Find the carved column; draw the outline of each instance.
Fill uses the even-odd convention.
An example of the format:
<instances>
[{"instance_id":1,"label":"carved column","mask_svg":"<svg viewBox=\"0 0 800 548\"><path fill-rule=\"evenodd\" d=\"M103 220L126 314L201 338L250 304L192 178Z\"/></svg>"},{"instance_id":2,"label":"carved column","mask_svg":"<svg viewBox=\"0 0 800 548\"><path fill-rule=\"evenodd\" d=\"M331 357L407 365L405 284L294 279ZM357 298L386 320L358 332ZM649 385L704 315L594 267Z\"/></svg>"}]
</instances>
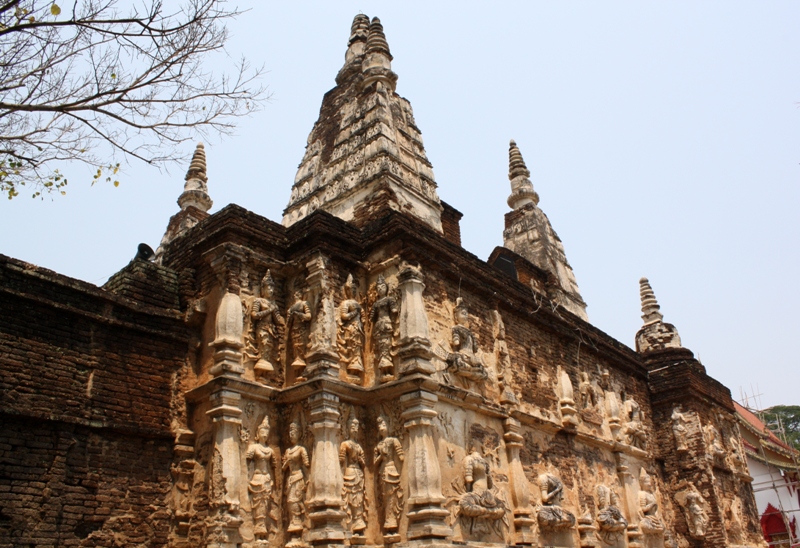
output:
<instances>
[{"instance_id":1,"label":"carved column","mask_svg":"<svg viewBox=\"0 0 800 548\"><path fill-rule=\"evenodd\" d=\"M405 421L404 426L409 434L409 440L407 464L408 470L408 539L444 539L452 534L451 528L447 526L445 521L450 512L441 506L446 498L442 495L441 474L433 438L433 421L437 415L434 406L438 399L436 395L425 391L416 391L401 396L400 401L404 409L402 416Z\"/></svg>"},{"instance_id":2,"label":"carved column","mask_svg":"<svg viewBox=\"0 0 800 548\"><path fill-rule=\"evenodd\" d=\"M535 541L535 535L531 528L535 521L532 517L533 510L530 504L530 492L528 484L520 459L520 450L523 444L523 437L520 433L520 422L513 418L507 418L504 423L504 436L509 466L509 486L512 499L515 531L514 544L521 545L533 545Z\"/></svg>"},{"instance_id":3,"label":"carved column","mask_svg":"<svg viewBox=\"0 0 800 548\"><path fill-rule=\"evenodd\" d=\"M431 344L429 339L428 322L423 296L425 286L423 282L424 278L420 269L405 263L400 268L398 276L398 284L401 294L401 308L399 322L399 335L397 356L399 360L400 375L404 376L419 373L429 375L435 372L435 368L430 360L432 356Z\"/></svg>"},{"instance_id":4,"label":"carved column","mask_svg":"<svg viewBox=\"0 0 800 548\"><path fill-rule=\"evenodd\" d=\"M338 421L340 414L338 408L339 398L333 394L322 392L309 397L311 427L314 434L314 448L311 460L308 507L311 524L309 539L313 544L342 543L345 537L342 521L346 515L342 508L343 504L342 495L343 480L339 462Z\"/></svg>"},{"instance_id":5,"label":"carved column","mask_svg":"<svg viewBox=\"0 0 800 548\"><path fill-rule=\"evenodd\" d=\"M326 257L318 255L306 264L309 274L306 279L309 290L309 299L313 316L310 328L309 347L306 357L307 364L305 378L318 378L325 377L335 379L339 379L339 357L336 347L336 312L333 297L333 291L328 276Z\"/></svg>"},{"instance_id":6,"label":"carved column","mask_svg":"<svg viewBox=\"0 0 800 548\"><path fill-rule=\"evenodd\" d=\"M242 520L239 516L241 464L239 445L239 430L241 426L241 394L222 388L210 395L211 409L206 413L212 420L214 435L214 448L210 466L211 480L209 484L210 496L209 504L214 513L208 536L208 548L236 548L242 541L239 530Z\"/></svg>"},{"instance_id":7,"label":"carved column","mask_svg":"<svg viewBox=\"0 0 800 548\"><path fill-rule=\"evenodd\" d=\"M639 508L638 497L639 490L638 479L630 469L627 455L621 452L616 452L615 455L617 463L617 473L623 488L623 495L629 523L627 530L628 548L643 548L642 539L643 535L638 524L638 512Z\"/></svg>"}]
</instances>

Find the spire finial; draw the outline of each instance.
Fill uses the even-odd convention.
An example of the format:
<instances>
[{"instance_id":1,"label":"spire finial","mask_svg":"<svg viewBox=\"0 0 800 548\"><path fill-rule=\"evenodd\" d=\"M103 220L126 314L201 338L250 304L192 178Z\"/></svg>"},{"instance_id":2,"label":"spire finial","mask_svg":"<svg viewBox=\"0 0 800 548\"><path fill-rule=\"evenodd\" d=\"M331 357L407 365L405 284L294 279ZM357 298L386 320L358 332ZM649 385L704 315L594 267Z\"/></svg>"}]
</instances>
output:
<instances>
[{"instance_id":1,"label":"spire finial","mask_svg":"<svg viewBox=\"0 0 800 548\"><path fill-rule=\"evenodd\" d=\"M184 192L179 196L178 203L183 211L188 207L192 206L206 213L213 204L207 190L206 157L203 143L198 143L185 178Z\"/></svg>"},{"instance_id":2,"label":"spire finial","mask_svg":"<svg viewBox=\"0 0 800 548\"><path fill-rule=\"evenodd\" d=\"M359 14L354 17L351 27L351 34L348 42L348 46L352 46L356 42L366 42L369 34L370 21L368 16L364 14Z\"/></svg>"},{"instance_id":3,"label":"spire finial","mask_svg":"<svg viewBox=\"0 0 800 548\"><path fill-rule=\"evenodd\" d=\"M658 322L663 320L663 315L659 312L660 306L657 301L653 290L648 279L644 277L640 279L640 292L642 311L642 317L644 321L644 325L647 325Z\"/></svg>"},{"instance_id":4,"label":"spire finial","mask_svg":"<svg viewBox=\"0 0 800 548\"><path fill-rule=\"evenodd\" d=\"M529 178L531 173L527 168L521 153L515 141L512 139L509 146L509 179L511 183L512 192L507 201L509 207L516 210L530 203L534 205L538 204L539 200L538 194L534 191L533 186Z\"/></svg>"},{"instance_id":5,"label":"spire finial","mask_svg":"<svg viewBox=\"0 0 800 548\"><path fill-rule=\"evenodd\" d=\"M369 32L369 28L370 22L369 17L364 14L359 14L354 17L351 27L351 33L348 42L348 46L345 56L345 63L343 67L337 75L336 80L337 85L341 85L352 76L361 72L365 48Z\"/></svg>"},{"instance_id":6,"label":"spire finial","mask_svg":"<svg viewBox=\"0 0 800 548\"><path fill-rule=\"evenodd\" d=\"M378 90L381 83L392 91L396 89L397 76L391 69L392 56L384 32L383 27L378 17L374 17L369 26L369 32L365 47L364 60L362 64L362 70L364 78L363 85L365 89L377 81L379 85Z\"/></svg>"}]
</instances>

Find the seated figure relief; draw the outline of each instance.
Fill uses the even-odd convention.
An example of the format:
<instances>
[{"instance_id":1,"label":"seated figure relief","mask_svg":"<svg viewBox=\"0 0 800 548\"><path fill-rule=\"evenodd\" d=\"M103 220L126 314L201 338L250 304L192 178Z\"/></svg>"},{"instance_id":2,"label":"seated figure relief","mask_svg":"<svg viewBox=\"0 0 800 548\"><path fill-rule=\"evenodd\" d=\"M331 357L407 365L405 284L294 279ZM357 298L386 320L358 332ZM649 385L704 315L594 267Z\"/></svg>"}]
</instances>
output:
<instances>
[{"instance_id":1,"label":"seated figure relief","mask_svg":"<svg viewBox=\"0 0 800 548\"><path fill-rule=\"evenodd\" d=\"M627 418L627 422L625 426L625 440L627 444L642 450L646 449L647 436L643 420L643 413L638 403L632 399L625 400L625 407Z\"/></svg>"},{"instance_id":2,"label":"seated figure relief","mask_svg":"<svg viewBox=\"0 0 800 548\"><path fill-rule=\"evenodd\" d=\"M546 473L539 476L538 482L541 493L541 504L537 510L537 519L540 529L547 530L564 530L574 527L576 523L575 515L561 507L564 487L560 479L552 474Z\"/></svg>"},{"instance_id":3,"label":"seated figure relief","mask_svg":"<svg viewBox=\"0 0 800 548\"><path fill-rule=\"evenodd\" d=\"M469 535L492 533L503 537L504 531L508 526L508 521L506 515L508 509L504 500L499 496L499 492L493 483L491 472L491 459L486 457L479 451L480 443L473 442L470 453L463 459L461 477L451 484L457 495L448 500L447 505L454 509L453 517L454 522L459 521L462 527L462 533Z\"/></svg>"},{"instance_id":4,"label":"seated figure relief","mask_svg":"<svg viewBox=\"0 0 800 548\"><path fill-rule=\"evenodd\" d=\"M446 379L457 379L462 386L466 388L482 387L482 383L488 379L488 373L479 355L479 350L476 336L470 328L469 311L463 299L459 297L456 302L453 314L455 324L451 329L450 351L441 356L446 363Z\"/></svg>"},{"instance_id":5,"label":"seated figure relief","mask_svg":"<svg viewBox=\"0 0 800 548\"><path fill-rule=\"evenodd\" d=\"M619 507L619 499L617 493L611 488L599 484L596 489L596 497L598 512L596 520L598 524L599 536L606 544L616 544L622 537L627 528L628 524Z\"/></svg>"}]
</instances>

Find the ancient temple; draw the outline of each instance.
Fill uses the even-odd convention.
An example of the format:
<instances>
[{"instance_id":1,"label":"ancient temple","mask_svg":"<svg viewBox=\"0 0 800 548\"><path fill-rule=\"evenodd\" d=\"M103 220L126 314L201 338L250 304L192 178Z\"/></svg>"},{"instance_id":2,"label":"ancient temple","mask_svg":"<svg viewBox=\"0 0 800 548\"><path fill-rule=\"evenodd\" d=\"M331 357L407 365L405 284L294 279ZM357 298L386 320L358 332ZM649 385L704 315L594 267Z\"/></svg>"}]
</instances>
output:
<instances>
[{"instance_id":1,"label":"ancient temple","mask_svg":"<svg viewBox=\"0 0 800 548\"><path fill-rule=\"evenodd\" d=\"M730 391L710 377L663 316L649 281L640 280L643 324L632 350L591 325L563 244L543 211L519 146L511 140L509 154L510 193L502 241L485 263L460 246L460 213L441 199L409 101L398 95L389 46L380 20L358 14L353 22L343 65L311 131L281 224L232 204L210 215L214 181L207 180L205 150L198 144L174 215L153 260L140 254L101 288L0 256L0 545L151 546L249 548L327 546L637 548L762 547L758 518Z\"/></svg>"}]
</instances>

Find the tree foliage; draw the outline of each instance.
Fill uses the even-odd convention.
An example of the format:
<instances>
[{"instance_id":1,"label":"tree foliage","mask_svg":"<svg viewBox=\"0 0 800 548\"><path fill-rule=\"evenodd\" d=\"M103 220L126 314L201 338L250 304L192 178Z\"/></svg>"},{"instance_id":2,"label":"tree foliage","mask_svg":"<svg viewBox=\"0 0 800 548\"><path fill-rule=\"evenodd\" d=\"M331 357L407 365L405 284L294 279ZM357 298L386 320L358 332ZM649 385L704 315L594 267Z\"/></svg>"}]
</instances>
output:
<instances>
[{"instance_id":1,"label":"tree foliage","mask_svg":"<svg viewBox=\"0 0 800 548\"><path fill-rule=\"evenodd\" d=\"M260 70L251 70L244 59L232 64L230 74L217 74L206 68L209 54L223 52L228 35L225 24L239 13L219 0L187 0L185 4L168 9L160 0L147 0L122 6L118 0L78 0L62 5L52 1L22 0L0 0L0 50L3 54L0 75L0 191L12 199L26 185L37 195L45 191L62 190L67 181L58 167L63 161L77 160L96 168L95 181L106 175L109 181L119 168L118 159L137 159L158 167L185 158L174 145L213 132L230 133L236 118L251 113L265 97L265 89L256 83Z\"/></svg>"},{"instance_id":2,"label":"tree foliage","mask_svg":"<svg viewBox=\"0 0 800 548\"><path fill-rule=\"evenodd\" d=\"M785 434L787 442L800 451L800 406L794 405L792 406L780 405L767 409L764 413L764 419L770 429L777 431L779 427L779 418Z\"/></svg>"}]
</instances>

